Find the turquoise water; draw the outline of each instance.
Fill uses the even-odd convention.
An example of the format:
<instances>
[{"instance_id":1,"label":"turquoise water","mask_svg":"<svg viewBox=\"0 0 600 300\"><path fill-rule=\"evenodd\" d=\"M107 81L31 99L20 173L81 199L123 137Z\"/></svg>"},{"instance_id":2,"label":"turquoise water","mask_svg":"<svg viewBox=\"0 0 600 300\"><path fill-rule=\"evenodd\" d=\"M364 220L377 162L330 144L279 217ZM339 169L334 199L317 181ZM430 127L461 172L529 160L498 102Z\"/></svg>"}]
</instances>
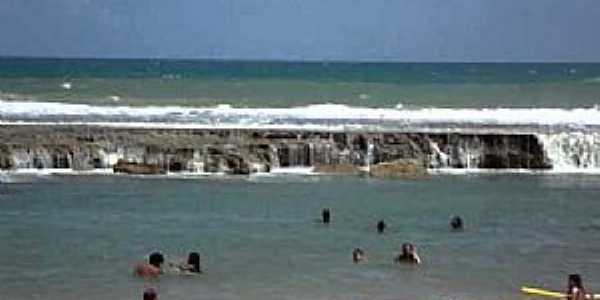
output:
<instances>
[{"instance_id":1,"label":"turquoise water","mask_svg":"<svg viewBox=\"0 0 600 300\"><path fill-rule=\"evenodd\" d=\"M374 107L394 107L399 104L412 107L589 107L600 103L600 64L489 63L324 63L175 60L46 59L0 58L0 99L20 99L113 105L179 105L202 106L228 104L238 107L287 107L313 104L332 103ZM71 90L60 87L65 82L71 82Z\"/></svg>"},{"instance_id":2,"label":"turquoise water","mask_svg":"<svg viewBox=\"0 0 600 300\"><path fill-rule=\"evenodd\" d=\"M162 299L530 299L517 291L522 284L564 289L566 274L581 272L589 289L600 291L600 243L596 237L600 234L600 214L597 195L600 191L600 176L556 176L482 175L477 176L437 176L421 181L384 181L350 177L264 177L248 179L185 179L87 176L75 177L22 177L21 183L0 184L0 294L6 299L139 299L144 285L156 286ZM132 266L152 250L162 250L170 261L184 257L189 250L201 251L205 273L198 277L165 276L154 282L146 283L132 276ZM402 242L416 243L424 262L420 267L392 265L392 258ZM452 214L460 214L466 221L466 231L458 233L449 231L448 222ZM369 261L362 265L351 264L351 251L356 245L366 249ZM324 206L332 209L332 225L325 226L315 222ZM375 234L375 223L382 218L390 225L386 235Z\"/></svg>"}]
</instances>

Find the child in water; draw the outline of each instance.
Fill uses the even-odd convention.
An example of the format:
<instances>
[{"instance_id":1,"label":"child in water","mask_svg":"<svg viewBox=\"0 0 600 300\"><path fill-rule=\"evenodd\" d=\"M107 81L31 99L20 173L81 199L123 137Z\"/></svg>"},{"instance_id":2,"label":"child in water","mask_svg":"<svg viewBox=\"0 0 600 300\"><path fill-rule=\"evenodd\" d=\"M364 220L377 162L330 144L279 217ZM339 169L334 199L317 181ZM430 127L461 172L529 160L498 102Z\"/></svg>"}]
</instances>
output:
<instances>
[{"instance_id":1,"label":"child in water","mask_svg":"<svg viewBox=\"0 0 600 300\"><path fill-rule=\"evenodd\" d=\"M394 261L397 263L402 263L417 264L417 265L421 263L421 260L416 251L416 250L415 246L409 243L406 243L402 245L402 253L399 255L395 257Z\"/></svg>"}]
</instances>

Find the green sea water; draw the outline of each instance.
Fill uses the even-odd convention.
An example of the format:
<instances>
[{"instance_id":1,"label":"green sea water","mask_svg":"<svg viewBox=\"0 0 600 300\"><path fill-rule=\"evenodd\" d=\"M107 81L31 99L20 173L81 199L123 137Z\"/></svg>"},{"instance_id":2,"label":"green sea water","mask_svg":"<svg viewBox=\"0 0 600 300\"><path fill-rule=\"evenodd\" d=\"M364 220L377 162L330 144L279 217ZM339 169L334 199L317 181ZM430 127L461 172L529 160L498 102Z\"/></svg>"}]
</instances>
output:
<instances>
[{"instance_id":1,"label":"green sea water","mask_svg":"<svg viewBox=\"0 0 600 300\"><path fill-rule=\"evenodd\" d=\"M596 237L600 232L600 213L598 209L599 176L478 175L474 176L438 176L418 181L393 181L346 177L267 177L208 179L139 178L117 176L13 177L18 183L0 184L0 293L2 300L59 299L63 300L140 299L144 286L157 287L161 299L278 299L375 299L533 300L518 291L522 284L556 290L564 290L568 273L581 273L588 290L600 291L600 243ZM155 249L165 253L168 261L179 261L191 250L201 252L204 274L196 277L166 275L149 283L132 275L133 266ZM422 266L393 265L393 257L404 242L414 242L423 260ZM460 214L466 222L464 232L451 232L448 222L453 214ZM360 246L367 252L368 263L356 265L351 262L351 251ZM331 208L332 222L328 227L316 221L323 207ZM381 218L389 225L385 234L378 235L374 227Z\"/></svg>"},{"instance_id":2,"label":"green sea water","mask_svg":"<svg viewBox=\"0 0 600 300\"><path fill-rule=\"evenodd\" d=\"M586 63L568 64L522 63L380 63L236 61L173 60L0 58L0 99L11 100L51 101L108 105L133 105L137 106L158 105L210 106L228 104L237 107L289 107L328 103L373 107L395 107L400 104L405 107L470 107L474 108L517 107L557 107L561 108L590 107L600 103L600 64ZM65 82L72 84L70 90L63 87Z\"/></svg>"}]
</instances>

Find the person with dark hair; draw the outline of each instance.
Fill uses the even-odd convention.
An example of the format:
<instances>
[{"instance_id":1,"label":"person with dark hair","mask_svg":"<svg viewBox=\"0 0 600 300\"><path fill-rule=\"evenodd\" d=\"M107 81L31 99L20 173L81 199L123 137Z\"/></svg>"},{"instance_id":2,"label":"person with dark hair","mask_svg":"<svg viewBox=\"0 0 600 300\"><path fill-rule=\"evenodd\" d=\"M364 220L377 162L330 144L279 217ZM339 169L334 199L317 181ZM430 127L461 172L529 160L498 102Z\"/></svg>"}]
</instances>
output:
<instances>
[{"instance_id":1,"label":"person with dark hair","mask_svg":"<svg viewBox=\"0 0 600 300\"><path fill-rule=\"evenodd\" d=\"M360 248L355 248L352 253L353 264L354 262L355 264L361 262L366 261L366 255L364 251Z\"/></svg>"},{"instance_id":2,"label":"person with dark hair","mask_svg":"<svg viewBox=\"0 0 600 300\"><path fill-rule=\"evenodd\" d=\"M323 209L322 214L322 222L325 224L329 224L330 222L330 211L327 207L326 209Z\"/></svg>"},{"instance_id":3,"label":"person with dark hair","mask_svg":"<svg viewBox=\"0 0 600 300\"><path fill-rule=\"evenodd\" d=\"M567 299L572 300L585 300L586 298L586 293L584 288L583 285L581 276L578 274L571 274L568 276Z\"/></svg>"},{"instance_id":4,"label":"person with dark hair","mask_svg":"<svg viewBox=\"0 0 600 300\"><path fill-rule=\"evenodd\" d=\"M141 277L154 277L158 276L163 273L162 266L164 262L164 256L159 252L154 252L149 255L148 263L138 264L135 268L135 274Z\"/></svg>"},{"instance_id":5,"label":"person with dark hair","mask_svg":"<svg viewBox=\"0 0 600 300\"><path fill-rule=\"evenodd\" d=\"M416 247L412 244L408 243L406 243L402 245L402 250L401 254L400 254L394 258L394 262L399 263L420 264L421 260L416 251Z\"/></svg>"},{"instance_id":6,"label":"person with dark hair","mask_svg":"<svg viewBox=\"0 0 600 300\"><path fill-rule=\"evenodd\" d=\"M464 230L463 229L464 227L462 218L459 216L452 216L450 224L452 229L456 231Z\"/></svg>"},{"instance_id":7,"label":"person with dark hair","mask_svg":"<svg viewBox=\"0 0 600 300\"><path fill-rule=\"evenodd\" d=\"M180 265L179 267L181 271L186 271L192 273L200 273L202 272L200 266L200 256L198 252L190 252L188 256L188 258L186 264Z\"/></svg>"},{"instance_id":8,"label":"person with dark hair","mask_svg":"<svg viewBox=\"0 0 600 300\"><path fill-rule=\"evenodd\" d=\"M162 267L161 266L164 262L164 257L161 253L157 252L154 252L149 255L149 264L154 266L158 268Z\"/></svg>"},{"instance_id":9,"label":"person with dark hair","mask_svg":"<svg viewBox=\"0 0 600 300\"><path fill-rule=\"evenodd\" d=\"M381 234L384 233L385 230L387 226L385 222L383 221L385 220L380 220L377 224L377 232Z\"/></svg>"},{"instance_id":10,"label":"person with dark hair","mask_svg":"<svg viewBox=\"0 0 600 300\"><path fill-rule=\"evenodd\" d=\"M149 289L145 289L143 293L143 300L158 300L158 296L156 292L153 288L147 288Z\"/></svg>"}]
</instances>

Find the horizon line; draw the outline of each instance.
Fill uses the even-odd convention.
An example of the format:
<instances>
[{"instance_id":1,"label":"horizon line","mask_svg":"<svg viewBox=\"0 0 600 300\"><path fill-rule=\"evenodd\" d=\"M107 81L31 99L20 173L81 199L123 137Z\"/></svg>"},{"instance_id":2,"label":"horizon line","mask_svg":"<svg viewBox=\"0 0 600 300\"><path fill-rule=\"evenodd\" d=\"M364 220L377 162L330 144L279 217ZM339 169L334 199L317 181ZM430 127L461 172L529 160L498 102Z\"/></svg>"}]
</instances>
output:
<instances>
[{"instance_id":1,"label":"horizon line","mask_svg":"<svg viewBox=\"0 0 600 300\"><path fill-rule=\"evenodd\" d=\"M396 60L376 59L358 59L354 60L338 59L288 59L266 58L250 58L228 57L132 57L116 56L112 57L108 56L101 57L87 56L83 55L77 56L55 56L33 55L24 55L0 54L0 59L45 59L68 60L154 60L177 61L194 61L217 62L253 62L257 63L261 62L284 63L330 64L439 64L535 64L600 64L600 61L573 61L551 60L544 61L524 60L520 61L498 60L475 60L467 61L454 60L448 61L426 60L421 61L417 60L411 61Z\"/></svg>"}]
</instances>

